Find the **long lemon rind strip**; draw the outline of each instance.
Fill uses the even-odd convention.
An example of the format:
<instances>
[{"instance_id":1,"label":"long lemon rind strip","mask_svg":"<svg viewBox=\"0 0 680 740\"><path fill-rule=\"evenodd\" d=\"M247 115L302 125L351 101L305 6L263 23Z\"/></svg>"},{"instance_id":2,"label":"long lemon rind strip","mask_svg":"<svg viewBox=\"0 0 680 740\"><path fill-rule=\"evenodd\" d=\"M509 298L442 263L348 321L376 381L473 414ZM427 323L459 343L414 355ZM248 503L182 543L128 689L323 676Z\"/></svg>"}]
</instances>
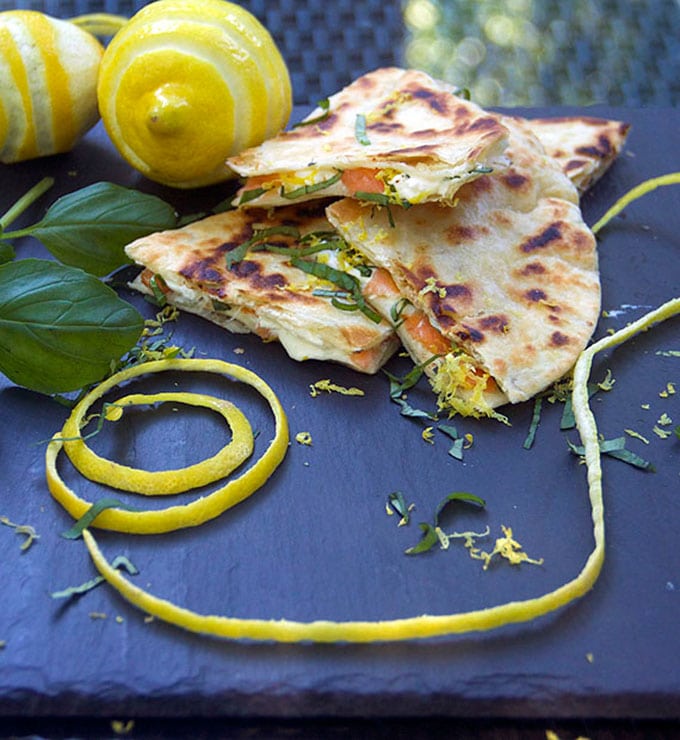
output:
<instances>
[{"instance_id":1,"label":"long lemon rind strip","mask_svg":"<svg viewBox=\"0 0 680 740\"><path fill-rule=\"evenodd\" d=\"M306 622L297 621L252 619L200 614L153 595L134 585L107 562L90 530L84 530L83 537L94 564L102 576L127 600L153 616L193 632L206 634L221 638L287 642L351 642L360 643L408 640L489 630L514 623L527 622L564 606L587 593L595 583L603 566L605 551L604 511L602 487L602 475L597 425L589 404L587 386L593 359L598 352L622 343L656 323L666 320L680 313L680 298L674 298L617 332L598 341L582 352L574 368L573 407L577 428L584 446L593 527L594 547L581 571L573 580L542 596L525 600L515 601L484 609L448 615L424 615L407 618L381 621L344 621L321 620Z\"/></svg>"}]
</instances>

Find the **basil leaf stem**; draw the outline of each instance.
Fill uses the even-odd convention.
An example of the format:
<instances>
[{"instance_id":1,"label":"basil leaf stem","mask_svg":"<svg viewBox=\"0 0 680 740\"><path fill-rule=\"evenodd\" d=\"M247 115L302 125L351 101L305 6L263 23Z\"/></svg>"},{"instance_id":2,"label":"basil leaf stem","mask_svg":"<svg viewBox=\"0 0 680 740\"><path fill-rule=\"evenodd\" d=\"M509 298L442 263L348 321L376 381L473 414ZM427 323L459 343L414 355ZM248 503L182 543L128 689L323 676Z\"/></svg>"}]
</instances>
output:
<instances>
[{"instance_id":1,"label":"basil leaf stem","mask_svg":"<svg viewBox=\"0 0 680 740\"><path fill-rule=\"evenodd\" d=\"M15 238L31 236L39 240L63 264L80 268L96 276L103 276L129 262L124 252L124 246L136 239L153 232L173 228L177 225L177 216L172 206L157 197L106 182L99 182L59 198L47 211L41 221L31 226L3 234L2 238Z\"/></svg>"},{"instance_id":2,"label":"basil leaf stem","mask_svg":"<svg viewBox=\"0 0 680 740\"><path fill-rule=\"evenodd\" d=\"M11 238L2 232L49 189L54 185L54 178L46 177L40 181L15 202L5 214L0 219L0 238Z\"/></svg>"}]
</instances>

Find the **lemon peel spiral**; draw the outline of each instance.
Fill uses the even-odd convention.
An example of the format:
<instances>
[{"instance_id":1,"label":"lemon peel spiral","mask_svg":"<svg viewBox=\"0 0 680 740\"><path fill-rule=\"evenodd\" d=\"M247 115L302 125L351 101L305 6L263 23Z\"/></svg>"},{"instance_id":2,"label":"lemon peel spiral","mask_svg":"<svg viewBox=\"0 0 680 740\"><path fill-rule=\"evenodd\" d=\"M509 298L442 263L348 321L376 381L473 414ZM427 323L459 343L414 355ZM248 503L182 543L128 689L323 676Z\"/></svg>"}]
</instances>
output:
<instances>
[{"instance_id":1,"label":"lemon peel spiral","mask_svg":"<svg viewBox=\"0 0 680 740\"><path fill-rule=\"evenodd\" d=\"M133 394L120 398L107 407L106 419L118 418L125 407L135 405L149 405L173 401L184 404L212 409L225 418L232 430L232 439L217 454L198 463L178 469L151 471L132 468L97 455L79 435L87 408L86 404L79 404L68 418L62 429L64 449L76 469L89 480L107 484L115 488L144 495L172 495L212 483L229 474L253 453L253 436L251 427L245 415L229 401L204 394L180 392L167 392L152 394Z\"/></svg>"},{"instance_id":2,"label":"lemon peel spiral","mask_svg":"<svg viewBox=\"0 0 680 740\"><path fill-rule=\"evenodd\" d=\"M275 429L273 438L260 457L238 477L232 478L212 492L190 502L153 510L106 509L96 518L94 527L134 534L157 534L200 525L214 518L246 498L263 485L276 469L286 454L289 438L287 418L278 398L270 386L256 374L240 366L218 360L192 359L158 360L127 368L114 374L94 388L79 402L65 426L66 432L79 431L79 422L93 403L117 385L142 375L172 371L213 373L234 379L252 387L266 400L274 417ZM76 519L80 519L93 505L79 496L62 480L57 468L57 458L68 438L63 429L49 441L45 456L47 485L51 495ZM196 486L198 479L197 469L188 472L184 470L172 471L181 478L186 491ZM156 474L129 468L122 473L132 487L141 482L144 473L152 476ZM170 394L185 402L190 402L187 396L194 396L193 401L201 406L201 394ZM136 394L123 399L128 405L138 401L146 403L150 396ZM113 482L105 475L101 475L102 482Z\"/></svg>"}]
</instances>

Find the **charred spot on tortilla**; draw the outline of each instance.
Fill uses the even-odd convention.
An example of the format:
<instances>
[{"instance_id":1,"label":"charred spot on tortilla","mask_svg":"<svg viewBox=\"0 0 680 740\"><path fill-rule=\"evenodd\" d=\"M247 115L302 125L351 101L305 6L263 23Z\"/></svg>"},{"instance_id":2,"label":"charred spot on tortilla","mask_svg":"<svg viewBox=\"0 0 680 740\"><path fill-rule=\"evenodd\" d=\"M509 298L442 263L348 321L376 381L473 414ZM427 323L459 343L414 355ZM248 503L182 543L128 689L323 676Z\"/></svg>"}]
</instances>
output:
<instances>
[{"instance_id":1,"label":"charred spot on tortilla","mask_svg":"<svg viewBox=\"0 0 680 740\"><path fill-rule=\"evenodd\" d=\"M566 172L568 173L572 171L583 167L587 165L587 161L583 159L571 159L566 162L565 167Z\"/></svg>"},{"instance_id":2,"label":"charred spot on tortilla","mask_svg":"<svg viewBox=\"0 0 680 740\"><path fill-rule=\"evenodd\" d=\"M524 295L528 301L533 302L538 302L547 300L547 295L544 291L540 289L535 288L529 290L524 293Z\"/></svg>"},{"instance_id":3,"label":"charred spot on tortilla","mask_svg":"<svg viewBox=\"0 0 680 740\"><path fill-rule=\"evenodd\" d=\"M562 239L562 232L561 230L562 224L558 223L553 223L537 235L532 237L524 242L520 247L521 251L527 253L543 248L552 242Z\"/></svg>"},{"instance_id":4,"label":"charred spot on tortilla","mask_svg":"<svg viewBox=\"0 0 680 740\"><path fill-rule=\"evenodd\" d=\"M509 325L509 321L507 317L502 315L489 315L491 316L486 316L479 320L482 328L488 331L499 333L505 333L508 329Z\"/></svg>"},{"instance_id":5,"label":"charred spot on tortilla","mask_svg":"<svg viewBox=\"0 0 680 740\"><path fill-rule=\"evenodd\" d=\"M484 341L485 337L484 333L474 327L468 325L462 324L463 330L456 332L458 336L461 340L470 341L476 344L480 343Z\"/></svg>"},{"instance_id":6,"label":"charred spot on tortilla","mask_svg":"<svg viewBox=\"0 0 680 740\"><path fill-rule=\"evenodd\" d=\"M545 266L539 262L532 262L525 265L519 273L523 276L545 274L546 270Z\"/></svg>"},{"instance_id":7,"label":"charred spot on tortilla","mask_svg":"<svg viewBox=\"0 0 680 740\"><path fill-rule=\"evenodd\" d=\"M511 170L508 174L502 176L503 180L509 188L518 190L521 189L529 184L529 179L525 176L519 173L515 172Z\"/></svg>"},{"instance_id":8,"label":"charred spot on tortilla","mask_svg":"<svg viewBox=\"0 0 680 740\"><path fill-rule=\"evenodd\" d=\"M551 344L556 347L561 347L566 345L570 343L570 338L566 335L559 331L555 331L551 336Z\"/></svg>"},{"instance_id":9,"label":"charred spot on tortilla","mask_svg":"<svg viewBox=\"0 0 680 740\"><path fill-rule=\"evenodd\" d=\"M433 91L417 85L414 84L406 86L404 90L406 94L411 96L415 100L424 101L427 107L435 111L440 114L449 114L452 105L456 103L449 92L442 93Z\"/></svg>"},{"instance_id":10,"label":"charred spot on tortilla","mask_svg":"<svg viewBox=\"0 0 680 740\"><path fill-rule=\"evenodd\" d=\"M465 225L454 224L444 232L446 242L452 246L456 246L461 244L461 242L472 242L479 239L485 233L489 231L483 227L476 227Z\"/></svg>"}]
</instances>

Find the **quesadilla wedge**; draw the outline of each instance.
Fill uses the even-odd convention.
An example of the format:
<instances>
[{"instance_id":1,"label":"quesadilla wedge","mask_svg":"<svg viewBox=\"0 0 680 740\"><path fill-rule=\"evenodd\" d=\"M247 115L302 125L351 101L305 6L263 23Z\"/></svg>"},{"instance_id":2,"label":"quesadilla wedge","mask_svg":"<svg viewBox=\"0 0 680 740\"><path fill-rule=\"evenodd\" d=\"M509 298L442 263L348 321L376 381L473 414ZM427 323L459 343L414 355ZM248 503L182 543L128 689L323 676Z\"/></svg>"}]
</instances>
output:
<instances>
[{"instance_id":1,"label":"quesadilla wedge","mask_svg":"<svg viewBox=\"0 0 680 740\"><path fill-rule=\"evenodd\" d=\"M382 68L364 75L328 99L328 105L315 110L298 126L228 160L227 165L247 180L234 199L236 206L261 206L282 205L313 198L350 196L380 202L406 205L430 201L451 202L460 186L497 166L503 166L502 155L508 133L498 118L456 94L456 88L418 71L395 68Z\"/></svg>"},{"instance_id":2,"label":"quesadilla wedge","mask_svg":"<svg viewBox=\"0 0 680 740\"><path fill-rule=\"evenodd\" d=\"M346 259L341 273L333 268L331 262L337 259L337 239L323 213L323 203L294 206L274 210L253 209L230 211L201 220L175 230L161 232L138 239L126 247L126 254L144 269L132 287L149 294L155 285L161 287L171 305L203 317L235 333L253 332L265 340L278 340L293 360L331 360L365 373L375 373L400 345L390 324L369 308L362 299L355 274L359 274ZM342 282L340 286L333 282L334 277Z\"/></svg>"},{"instance_id":3,"label":"quesadilla wedge","mask_svg":"<svg viewBox=\"0 0 680 740\"><path fill-rule=\"evenodd\" d=\"M575 116L563 116L565 117L524 119L524 122L542 143L549 157L557 161L563 171L574 183L581 194L593 185L607 170L620 153L625 143L631 126L624 122L593 117Z\"/></svg>"},{"instance_id":4,"label":"quesadilla wedge","mask_svg":"<svg viewBox=\"0 0 680 740\"><path fill-rule=\"evenodd\" d=\"M390 275L401 297L426 316L432 326L450 343L450 349L431 364L428 374L440 398L449 394L449 406L456 412L456 398L467 396L461 372L469 374L468 383L480 388L474 376L493 379L483 387L479 413L487 413L507 400L513 403L528 399L567 373L593 332L599 316L600 290L595 240L580 216L577 191L555 162L547 157L539 141L523 127L503 118L511 133L508 169L483 176L460 189L454 208L430 203L406 209L382 209L345 198L328 206L327 217L349 243ZM444 367L449 378L439 375Z\"/></svg>"}]
</instances>

